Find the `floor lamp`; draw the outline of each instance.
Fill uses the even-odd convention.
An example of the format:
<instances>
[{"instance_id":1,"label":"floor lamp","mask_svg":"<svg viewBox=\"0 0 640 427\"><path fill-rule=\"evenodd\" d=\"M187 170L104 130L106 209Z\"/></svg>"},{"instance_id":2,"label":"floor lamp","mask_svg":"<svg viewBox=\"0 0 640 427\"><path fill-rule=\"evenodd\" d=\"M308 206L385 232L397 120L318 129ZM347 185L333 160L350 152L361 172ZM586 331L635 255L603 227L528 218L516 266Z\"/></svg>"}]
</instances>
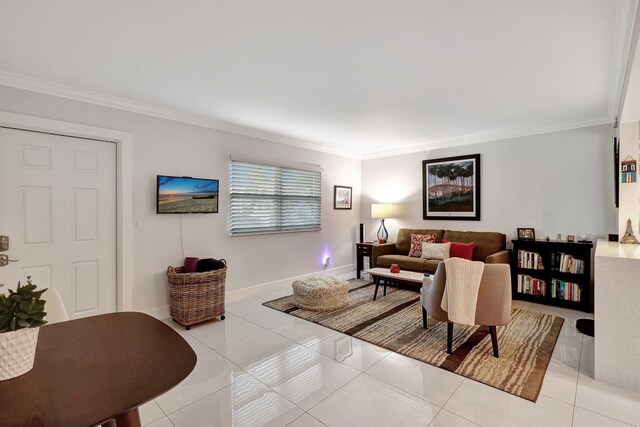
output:
<instances>
[{"instance_id":1,"label":"floor lamp","mask_svg":"<svg viewBox=\"0 0 640 427\"><path fill-rule=\"evenodd\" d=\"M380 226L378 230L377 237L378 243L386 243L388 236L388 232L384 224L385 218L389 218L392 217L393 211L393 204L371 204L371 217L375 219L380 219L381 221Z\"/></svg>"}]
</instances>

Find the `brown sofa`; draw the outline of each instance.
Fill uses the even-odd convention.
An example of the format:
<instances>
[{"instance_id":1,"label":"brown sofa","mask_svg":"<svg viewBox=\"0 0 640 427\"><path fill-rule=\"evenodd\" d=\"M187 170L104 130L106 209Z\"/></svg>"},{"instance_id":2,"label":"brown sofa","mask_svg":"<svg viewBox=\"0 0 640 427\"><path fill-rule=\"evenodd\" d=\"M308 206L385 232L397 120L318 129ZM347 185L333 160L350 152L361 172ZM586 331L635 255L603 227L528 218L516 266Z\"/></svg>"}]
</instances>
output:
<instances>
[{"instance_id":1,"label":"brown sofa","mask_svg":"<svg viewBox=\"0 0 640 427\"><path fill-rule=\"evenodd\" d=\"M448 241L465 243L476 242L473 254L473 260L491 263L509 264L510 251L505 249L506 245L506 237L503 233L443 230L439 229L403 229L399 230L397 238L395 243L377 244L372 247L371 267L389 267L393 264L398 264L401 270L406 270L434 274L441 260L416 258L408 256L411 240L411 234L435 234L437 244L444 239Z\"/></svg>"}]
</instances>

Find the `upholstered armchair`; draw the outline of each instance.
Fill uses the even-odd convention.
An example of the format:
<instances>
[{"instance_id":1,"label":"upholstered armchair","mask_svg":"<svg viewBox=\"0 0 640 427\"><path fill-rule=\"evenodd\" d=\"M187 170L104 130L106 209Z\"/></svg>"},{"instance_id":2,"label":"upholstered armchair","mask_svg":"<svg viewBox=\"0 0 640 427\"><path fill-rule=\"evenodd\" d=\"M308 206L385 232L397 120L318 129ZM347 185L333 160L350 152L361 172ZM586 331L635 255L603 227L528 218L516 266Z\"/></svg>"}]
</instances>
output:
<instances>
[{"instance_id":1,"label":"upholstered armchair","mask_svg":"<svg viewBox=\"0 0 640 427\"><path fill-rule=\"evenodd\" d=\"M497 327L508 324L511 317L511 289L510 268L508 264L485 264L479 290L475 315L475 325L488 326L488 331L491 336L494 357L499 357L497 335ZM444 262L441 262L436 270L432 283L429 287L423 286L421 291L422 295L423 326L427 329L427 314L438 321L447 322L447 353L452 354L453 324L449 319L446 311L440 308L446 281L446 271Z\"/></svg>"}]
</instances>

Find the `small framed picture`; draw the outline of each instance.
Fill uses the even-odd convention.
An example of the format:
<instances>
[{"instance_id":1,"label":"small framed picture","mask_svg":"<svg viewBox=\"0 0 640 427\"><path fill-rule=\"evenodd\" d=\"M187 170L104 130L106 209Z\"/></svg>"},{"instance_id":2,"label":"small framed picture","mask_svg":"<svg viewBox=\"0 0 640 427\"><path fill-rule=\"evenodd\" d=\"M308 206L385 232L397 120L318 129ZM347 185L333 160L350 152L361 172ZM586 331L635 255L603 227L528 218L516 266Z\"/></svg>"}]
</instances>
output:
<instances>
[{"instance_id":1,"label":"small framed picture","mask_svg":"<svg viewBox=\"0 0 640 427\"><path fill-rule=\"evenodd\" d=\"M567 235L567 242L574 242L575 240L575 236L573 235Z\"/></svg>"},{"instance_id":2,"label":"small framed picture","mask_svg":"<svg viewBox=\"0 0 640 427\"><path fill-rule=\"evenodd\" d=\"M334 188L334 209L341 210L350 210L352 207L352 187L342 186L335 185Z\"/></svg>"},{"instance_id":3,"label":"small framed picture","mask_svg":"<svg viewBox=\"0 0 640 427\"><path fill-rule=\"evenodd\" d=\"M535 232L534 228L517 228L517 233L519 241L520 240L535 240Z\"/></svg>"}]
</instances>

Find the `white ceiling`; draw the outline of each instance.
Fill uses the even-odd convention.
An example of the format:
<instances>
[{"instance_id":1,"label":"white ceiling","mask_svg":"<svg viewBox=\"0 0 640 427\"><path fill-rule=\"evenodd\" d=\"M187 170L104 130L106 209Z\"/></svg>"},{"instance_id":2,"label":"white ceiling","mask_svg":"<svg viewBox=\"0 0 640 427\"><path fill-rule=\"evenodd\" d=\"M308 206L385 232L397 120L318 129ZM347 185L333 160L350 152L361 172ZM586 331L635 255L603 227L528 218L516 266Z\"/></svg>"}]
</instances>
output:
<instances>
[{"instance_id":1,"label":"white ceiling","mask_svg":"<svg viewBox=\"0 0 640 427\"><path fill-rule=\"evenodd\" d=\"M636 0L431 0L399 1L377 0L306 1L294 0L189 0L89 1L85 0L19 1L0 0L0 70L4 70L0 84L24 76L146 104L160 111L178 111L231 129L281 137L283 141L303 141L327 149L364 155L389 150L400 150L490 136L494 137L611 121L626 54L624 50L628 30L620 18Z\"/></svg>"}]
</instances>

